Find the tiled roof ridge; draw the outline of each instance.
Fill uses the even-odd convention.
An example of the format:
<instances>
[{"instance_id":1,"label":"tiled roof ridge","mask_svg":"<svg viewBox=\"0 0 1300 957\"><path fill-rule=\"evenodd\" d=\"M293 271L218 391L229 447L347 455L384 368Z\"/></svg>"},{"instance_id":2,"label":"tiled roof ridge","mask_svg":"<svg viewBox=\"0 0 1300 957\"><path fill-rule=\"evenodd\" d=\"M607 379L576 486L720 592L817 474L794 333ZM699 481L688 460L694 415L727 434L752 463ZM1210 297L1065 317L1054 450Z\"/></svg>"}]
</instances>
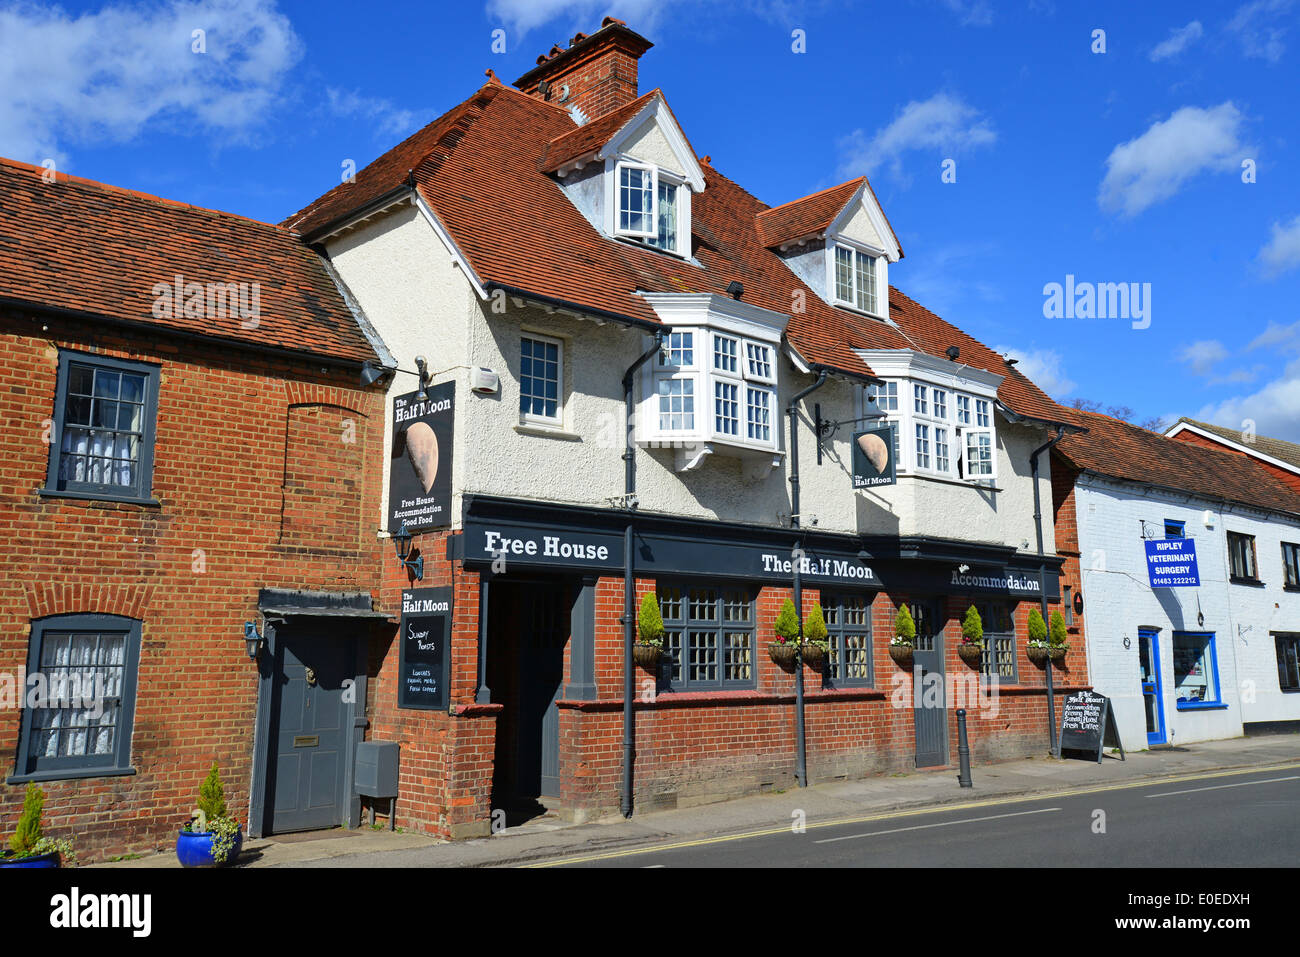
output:
<instances>
[{"instance_id":1,"label":"tiled roof ridge","mask_svg":"<svg viewBox=\"0 0 1300 957\"><path fill-rule=\"evenodd\" d=\"M1240 429L1197 420L1186 416L1181 416L1175 424L1184 423L1214 432L1226 440L1244 444L1240 437L1241 433ZM1276 437L1256 434L1257 438L1281 445L1293 450L1294 454L1300 455L1300 444ZM1231 439L1230 436L1237 436Z\"/></svg>"},{"instance_id":2,"label":"tiled roof ridge","mask_svg":"<svg viewBox=\"0 0 1300 957\"><path fill-rule=\"evenodd\" d=\"M228 218L280 233L288 233L282 226L239 214L184 202L88 178L55 171L55 184L47 184L85 188L104 193L121 195L138 200L155 203L182 211L190 211ZM0 156L0 167L8 167L20 173L29 173L39 180L49 171L46 167L33 165L11 158Z\"/></svg>"},{"instance_id":3,"label":"tiled roof ridge","mask_svg":"<svg viewBox=\"0 0 1300 957\"><path fill-rule=\"evenodd\" d=\"M508 92L515 96L522 97L532 103L543 105L555 110L572 119L570 109L556 103L541 99L505 83L493 75L485 86L491 86Z\"/></svg>"}]
</instances>

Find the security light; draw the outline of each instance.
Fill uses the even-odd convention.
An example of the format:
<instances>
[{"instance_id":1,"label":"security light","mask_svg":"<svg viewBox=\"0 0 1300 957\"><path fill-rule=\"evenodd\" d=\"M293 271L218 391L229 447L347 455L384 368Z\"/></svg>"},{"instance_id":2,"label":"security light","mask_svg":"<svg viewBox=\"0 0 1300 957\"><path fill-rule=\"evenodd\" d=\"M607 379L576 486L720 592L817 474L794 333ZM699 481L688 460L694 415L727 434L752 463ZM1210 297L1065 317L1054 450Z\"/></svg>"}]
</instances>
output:
<instances>
[{"instance_id":1,"label":"security light","mask_svg":"<svg viewBox=\"0 0 1300 957\"><path fill-rule=\"evenodd\" d=\"M744 292L744 286L738 281L733 281L726 287L726 293L732 297L733 299L740 300Z\"/></svg>"},{"instance_id":2,"label":"security light","mask_svg":"<svg viewBox=\"0 0 1300 957\"><path fill-rule=\"evenodd\" d=\"M950 345L946 350L945 353L948 359L955 362L958 358L960 354L960 350L958 346L954 345Z\"/></svg>"}]
</instances>

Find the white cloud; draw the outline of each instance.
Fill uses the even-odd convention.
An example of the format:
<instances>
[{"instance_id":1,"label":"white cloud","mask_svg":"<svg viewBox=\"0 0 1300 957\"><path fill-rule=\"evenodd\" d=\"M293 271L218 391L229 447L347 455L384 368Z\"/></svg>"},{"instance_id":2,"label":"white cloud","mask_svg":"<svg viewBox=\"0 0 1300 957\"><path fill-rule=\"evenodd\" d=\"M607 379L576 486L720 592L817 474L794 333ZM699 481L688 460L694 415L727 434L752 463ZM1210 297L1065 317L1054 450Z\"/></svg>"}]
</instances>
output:
<instances>
[{"instance_id":1,"label":"white cloud","mask_svg":"<svg viewBox=\"0 0 1300 957\"><path fill-rule=\"evenodd\" d=\"M406 136L422 125L415 111L398 107L386 99L361 96L358 92L329 87L326 91L329 109L336 115L344 117L367 116L374 121L376 135L388 139Z\"/></svg>"},{"instance_id":2,"label":"white cloud","mask_svg":"<svg viewBox=\"0 0 1300 957\"><path fill-rule=\"evenodd\" d=\"M708 10L723 6L723 0L711 0L707 4L685 0L488 0L485 10L487 18L494 25L504 25L507 29L507 46L518 42L527 34L544 25L556 23L565 35L554 39L563 46L574 33L581 31L590 34L597 29L605 16L612 16L626 22L630 29L647 36L657 28L674 8L691 5ZM730 5L764 19L785 22L804 15L803 10L808 4L799 0L731 0Z\"/></svg>"},{"instance_id":3,"label":"white cloud","mask_svg":"<svg viewBox=\"0 0 1300 957\"><path fill-rule=\"evenodd\" d=\"M958 16L962 25L987 26L993 22L993 9L991 3L986 0L942 0L944 6Z\"/></svg>"},{"instance_id":4,"label":"white cloud","mask_svg":"<svg viewBox=\"0 0 1300 957\"><path fill-rule=\"evenodd\" d=\"M1279 347L1283 349L1292 351L1300 349L1300 321L1285 326L1269 320L1264 332L1258 336L1248 344L1247 351L1269 347Z\"/></svg>"},{"instance_id":5,"label":"white cloud","mask_svg":"<svg viewBox=\"0 0 1300 957\"><path fill-rule=\"evenodd\" d=\"M1018 360L1017 369L1032 382L1049 395L1059 398L1073 391L1078 384L1068 378L1063 368L1063 359L1060 353L1051 349L1024 349L1008 346L994 346L992 351Z\"/></svg>"},{"instance_id":6,"label":"white cloud","mask_svg":"<svg viewBox=\"0 0 1300 957\"><path fill-rule=\"evenodd\" d=\"M1270 240L1260 251L1259 258L1267 274L1271 276L1276 276L1300 266L1300 214L1285 225L1275 222L1272 227L1272 234Z\"/></svg>"},{"instance_id":7,"label":"white cloud","mask_svg":"<svg viewBox=\"0 0 1300 957\"><path fill-rule=\"evenodd\" d=\"M1107 171L1099 190L1099 203L1103 209L1131 216L1176 194L1186 182L1203 172L1239 169L1241 157L1254 151L1240 140L1244 116L1230 100L1213 108L1182 107L1165 120L1156 122L1143 134L1114 148L1106 161Z\"/></svg>"},{"instance_id":8,"label":"white cloud","mask_svg":"<svg viewBox=\"0 0 1300 957\"><path fill-rule=\"evenodd\" d=\"M893 121L868 137L863 130L856 130L841 141L840 146L845 158L841 164L841 175L870 174L887 162L895 176L903 176L902 154L918 150L927 150L939 154L926 159L938 177L940 159L952 158L954 154L995 143L997 134L980 112L957 97L944 93L937 93L926 101L911 101L899 111Z\"/></svg>"},{"instance_id":9,"label":"white cloud","mask_svg":"<svg viewBox=\"0 0 1300 957\"><path fill-rule=\"evenodd\" d=\"M1247 421L1252 421L1258 434L1300 443L1300 360L1294 360L1286 366L1282 376L1267 383L1258 391L1250 395L1233 397L1218 403L1205 406L1193 417L1234 429L1244 428Z\"/></svg>"},{"instance_id":10,"label":"white cloud","mask_svg":"<svg viewBox=\"0 0 1300 957\"><path fill-rule=\"evenodd\" d=\"M1278 21L1291 22L1288 15L1294 6L1294 0L1255 0L1240 7L1227 25L1227 29L1237 35L1246 56L1276 62L1280 59L1285 49L1283 41L1287 27Z\"/></svg>"},{"instance_id":11,"label":"white cloud","mask_svg":"<svg viewBox=\"0 0 1300 957\"><path fill-rule=\"evenodd\" d=\"M1179 360L1190 365L1195 374L1201 376L1207 376L1212 372L1215 365L1229 357L1230 353L1222 343L1216 340L1201 340L1189 344L1183 347L1177 356Z\"/></svg>"},{"instance_id":12,"label":"white cloud","mask_svg":"<svg viewBox=\"0 0 1300 957\"><path fill-rule=\"evenodd\" d=\"M1175 57L1203 35L1203 27L1199 21L1194 20L1183 27L1173 29L1168 38L1155 46L1149 54L1149 58L1154 62Z\"/></svg>"},{"instance_id":13,"label":"white cloud","mask_svg":"<svg viewBox=\"0 0 1300 957\"><path fill-rule=\"evenodd\" d=\"M0 8L0 142L0 154L38 163L47 157L62 158L64 149L77 143L128 141L152 122L240 139L261 122L276 102L285 77L301 55L301 44L290 23L269 0L215 0L205 3L172 1L150 7L119 4L74 17L58 7L40 7L26 2ZM194 30L203 30L206 53L193 52Z\"/></svg>"}]
</instances>

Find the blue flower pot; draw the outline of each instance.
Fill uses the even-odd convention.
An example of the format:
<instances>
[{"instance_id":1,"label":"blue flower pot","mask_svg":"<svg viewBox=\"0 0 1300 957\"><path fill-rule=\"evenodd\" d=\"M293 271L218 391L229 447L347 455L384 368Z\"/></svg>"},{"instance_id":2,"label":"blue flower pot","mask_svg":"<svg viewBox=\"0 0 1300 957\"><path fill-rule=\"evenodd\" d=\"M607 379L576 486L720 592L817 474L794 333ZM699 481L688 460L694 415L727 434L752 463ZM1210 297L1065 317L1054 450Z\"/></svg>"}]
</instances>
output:
<instances>
[{"instance_id":1,"label":"blue flower pot","mask_svg":"<svg viewBox=\"0 0 1300 957\"><path fill-rule=\"evenodd\" d=\"M45 854L18 858L12 856L12 852L5 852L4 856L0 858L0 868L60 868L60 854L56 851Z\"/></svg>"},{"instance_id":2,"label":"blue flower pot","mask_svg":"<svg viewBox=\"0 0 1300 957\"><path fill-rule=\"evenodd\" d=\"M236 836L234 845L227 860L219 864L212 859L212 841L213 835L209 832L191 832L183 830L179 831L176 849L179 862L185 867L207 867L228 866L236 861L242 849L242 827Z\"/></svg>"}]
</instances>

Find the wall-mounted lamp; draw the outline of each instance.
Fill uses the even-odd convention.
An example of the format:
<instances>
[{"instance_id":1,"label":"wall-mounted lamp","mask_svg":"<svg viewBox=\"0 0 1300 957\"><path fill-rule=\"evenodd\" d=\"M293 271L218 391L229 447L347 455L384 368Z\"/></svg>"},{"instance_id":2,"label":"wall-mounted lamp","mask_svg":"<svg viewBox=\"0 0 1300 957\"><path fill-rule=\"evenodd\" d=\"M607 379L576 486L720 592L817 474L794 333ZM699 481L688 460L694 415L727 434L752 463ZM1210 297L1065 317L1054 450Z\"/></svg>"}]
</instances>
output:
<instances>
[{"instance_id":1,"label":"wall-mounted lamp","mask_svg":"<svg viewBox=\"0 0 1300 957\"><path fill-rule=\"evenodd\" d=\"M403 520L398 532L392 533L397 557L404 568L411 570L417 580L423 580L423 567L424 563L422 554L412 560L410 556L413 537Z\"/></svg>"},{"instance_id":2,"label":"wall-mounted lamp","mask_svg":"<svg viewBox=\"0 0 1300 957\"><path fill-rule=\"evenodd\" d=\"M726 287L726 293L736 300L740 300L744 292L744 286L738 281L733 281Z\"/></svg>"},{"instance_id":3,"label":"wall-mounted lamp","mask_svg":"<svg viewBox=\"0 0 1300 957\"><path fill-rule=\"evenodd\" d=\"M361 386L366 387L371 385L388 375L392 370L386 368L379 363L372 360L367 360L363 363L360 375Z\"/></svg>"},{"instance_id":4,"label":"wall-mounted lamp","mask_svg":"<svg viewBox=\"0 0 1300 957\"><path fill-rule=\"evenodd\" d=\"M246 648L246 652L251 660L256 661L266 642L264 635L258 632L254 622L247 620L244 624L244 637Z\"/></svg>"},{"instance_id":5,"label":"wall-mounted lamp","mask_svg":"<svg viewBox=\"0 0 1300 957\"><path fill-rule=\"evenodd\" d=\"M954 345L950 345L945 351L947 358L951 361L956 362L960 355L960 350L958 346Z\"/></svg>"},{"instance_id":6,"label":"wall-mounted lamp","mask_svg":"<svg viewBox=\"0 0 1300 957\"><path fill-rule=\"evenodd\" d=\"M959 564L958 569L959 573L964 575L970 570L970 566L965 564Z\"/></svg>"},{"instance_id":7,"label":"wall-mounted lamp","mask_svg":"<svg viewBox=\"0 0 1300 957\"><path fill-rule=\"evenodd\" d=\"M1076 615L1082 615L1084 606L1083 599L1081 592L1076 592L1073 599L1073 606Z\"/></svg>"}]
</instances>

